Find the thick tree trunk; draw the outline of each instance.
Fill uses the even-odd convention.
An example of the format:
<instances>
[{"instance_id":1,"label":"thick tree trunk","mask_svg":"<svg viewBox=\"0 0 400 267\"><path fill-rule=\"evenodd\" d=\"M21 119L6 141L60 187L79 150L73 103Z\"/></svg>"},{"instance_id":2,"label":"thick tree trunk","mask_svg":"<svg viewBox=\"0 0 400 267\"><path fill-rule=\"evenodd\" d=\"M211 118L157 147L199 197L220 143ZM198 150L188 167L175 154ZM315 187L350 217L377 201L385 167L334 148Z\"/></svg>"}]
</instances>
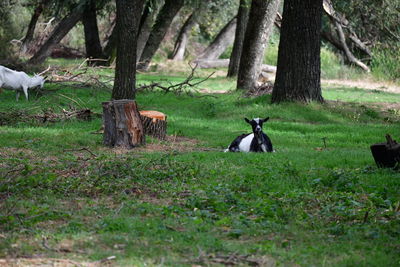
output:
<instances>
[{"instance_id":1,"label":"thick tree trunk","mask_svg":"<svg viewBox=\"0 0 400 267\"><path fill-rule=\"evenodd\" d=\"M272 97L272 103L278 103L284 101L293 101L308 102L313 101L324 102L321 94L320 77L321 74L320 65L321 27L322 7L322 0L293 0L284 2L284 7L282 24L278 56L277 72Z\"/></svg>"},{"instance_id":2,"label":"thick tree trunk","mask_svg":"<svg viewBox=\"0 0 400 267\"><path fill-rule=\"evenodd\" d=\"M129 149L145 144L145 137L142 123L136 103L134 100L127 100L119 100L104 102L102 103L103 107L103 117L104 129L103 142L106 146L115 147L123 147Z\"/></svg>"},{"instance_id":3,"label":"thick tree trunk","mask_svg":"<svg viewBox=\"0 0 400 267\"><path fill-rule=\"evenodd\" d=\"M21 51L24 55L28 50L29 46L33 39L36 26L38 20L44 9L50 1L51 0L42 0L37 6L35 9L30 21L27 32L24 39L23 40L21 48Z\"/></svg>"},{"instance_id":4,"label":"thick tree trunk","mask_svg":"<svg viewBox=\"0 0 400 267\"><path fill-rule=\"evenodd\" d=\"M250 90L254 89L259 76L260 75L262 62L264 55L264 51L267 45L274 23L280 2L280 0L253 0L251 6L243 47L239 68L237 83L237 89Z\"/></svg>"},{"instance_id":5,"label":"thick tree trunk","mask_svg":"<svg viewBox=\"0 0 400 267\"><path fill-rule=\"evenodd\" d=\"M129 0L117 0L117 20L116 24L118 36L116 65L114 85L112 95L112 99L135 99L136 68L136 47L139 19L143 8L144 0L137 0L133 1Z\"/></svg>"},{"instance_id":6,"label":"thick tree trunk","mask_svg":"<svg viewBox=\"0 0 400 267\"><path fill-rule=\"evenodd\" d=\"M158 1L147 1L147 2L144 9L139 26L139 30L137 44L137 62L140 59L146 44L151 32L152 27L156 20L158 14L162 5L164 4L164 0L160 0Z\"/></svg>"},{"instance_id":7,"label":"thick tree trunk","mask_svg":"<svg viewBox=\"0 0 400 267\"><path fill-rule=\"evenodd\" d=\"M35 54L32 58L29 59L28 64L42 64L51 53L52 48L58 44L64 37L78 22L82 18L83 10L83 6L84 0L82 0L69 14L62 19L50 35L50 36L47 40Z\"/></svg>"},{"instance_id":8,"label":"thick tree trunk","mask_svg":"<svg viewBox=\"0 0 400 267\"><path fill-rule=\"evenodd\" d=\"M114 85L112 96L113 101L103 102L104 136L104 144L112 147L116 146L130 149L139 145L145 144L145 139L143 127L139 112L136 103L133 99L135 98L136 66L136 44L139 20L145 0L116 0L117 14L117 19L116 24L118 36L116 65Z\"/></svg>"},{"instance_id":9,"label":"thick tree trunk","mask_svg":"<svg viewBox=\"0 0 400 267\"><path fill-rule=\"evenodd\" d=\"M188 41L188 37L190 32L196 23L197 21L197 14L195 14L199 11L194 11L188 18L185 22L180 31L174 46L174 50L170 58L171 59L175 61L183 61L186 48L186 46Z\"/></svg>"},{"instance_id":10,"label":"thick tree trunk","mask_svg":"<svg viewBox=\"0 0 400 267\"><path fill-rule=\"evenodd\" d=\"M233 77L237 76L239 68L241 54L243 49L243 45L245 33L249 15L250 7L250 0L240 0L239 10L237 16L237 24L232 52L230 58L228 70L227 77Z\"/></svg>"},{"instance_id":11,"label":"thick tree trunk","mask_svg":"<svg viewBox=\"0 0 400 267\"><path fill-rule=\"evenodd\" d=\"M183 7L185 0L166 0L165 3L157 17L155 24L151 32L138 64L138 69L143 70L147 70L150 64L151 60L158 49L161 43L171 24L173 19L182 7Z\"/></svg>"},{"instance_id":12,"label":"thick tree trunk","mask_svg":"<svg viewBox=\"0 0 400 267\"><path fill-rule=\"evenodd\" d=\"M218 59L221 54L225 51L227 47L233 43L234 39L234 35L236 28L236 21L237 21L236 17L234 17L225 25L210 44L201 54L196 60L209 60Z\"/></svg>"},{"instance_id":13,"label":"thick tree trunk","mask_svg":"<svg viewBox=\"0 0 400 267\"><path fill-rule=\"evenodd\" d=\"M104 57L101 45L99 36L99 32L97 22L96 8L96 4L95 0L90 0L85 7L82 20L84 27L85 40L86 54L86 58L89 58L88 65L104 65L105 62L96 60L97 59L104 59ZM95 60L89 60L93 58Z\"/></svg>"}]
</instances>

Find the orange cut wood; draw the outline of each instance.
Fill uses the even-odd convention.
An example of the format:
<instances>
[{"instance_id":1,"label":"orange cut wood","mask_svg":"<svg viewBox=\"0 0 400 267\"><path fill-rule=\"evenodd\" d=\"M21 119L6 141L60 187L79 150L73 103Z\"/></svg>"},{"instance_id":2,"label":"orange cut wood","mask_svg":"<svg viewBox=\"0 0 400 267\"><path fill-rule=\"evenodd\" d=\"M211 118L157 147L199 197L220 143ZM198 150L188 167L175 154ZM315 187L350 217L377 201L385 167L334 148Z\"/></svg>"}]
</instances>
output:
<instances>
[{"instance_id":1,"label":"orange cut wood","mask_svg":"<svg viewBox=\"0 0 400 267\"><path fill-rule=\"evenodd\" d=\"M166 121L167 117L164 113L157 111L147 111L141 110L143 111L139 111L140 115L154 119L153 120L154 123L156 119L164 121Z\"/></svg>"}]
</instances>

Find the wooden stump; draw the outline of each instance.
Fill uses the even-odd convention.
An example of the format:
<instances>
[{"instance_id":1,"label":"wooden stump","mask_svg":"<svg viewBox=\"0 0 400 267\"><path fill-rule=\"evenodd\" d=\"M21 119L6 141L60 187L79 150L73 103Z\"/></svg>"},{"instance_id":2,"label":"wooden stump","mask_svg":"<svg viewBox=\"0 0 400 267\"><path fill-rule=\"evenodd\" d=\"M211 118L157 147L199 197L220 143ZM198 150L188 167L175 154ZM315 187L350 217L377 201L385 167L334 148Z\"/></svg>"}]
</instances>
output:
<instances>
[{"instance_id":1,"label":"wooden stump","mask_svg":"<svg viewBox=\"0 0 400 267\"><path fill-rule=\"evenodd\" d=\"M145 137L142 123L135 100L131 100L123 99L121 100L115 100L102 103L103 107L103 117L104 129L103 142L106 146L115 147L122 147L130 149L145 144Z\"/></svg>"},{"instance_id":2,"label":"wooden stump","mask_svg":"<svg viewBox=\"0 0 400 267\"><path fill-rule=\"evenodd\" d=\"M156 111L140 111L141 118L143 123L143 127L146 135L148 135L152 136L161 140L165 140L166 138L166 132L167 124L166 120L167 116L163 113Z\"/></svg>"},{"instance_id":3,"label":"wooden stump","mask_svg":"<svg viewBox=\"0 0 400 267\"><path fill-rule=\"evenodd\" d=\"M398 164L400 163L400 145L396 141L392 139L390 135L386 135L387 142L374 144L370 146L372 154L376 163L378 167L383 168L399 168Z\"/></svg>"}]
</instances>

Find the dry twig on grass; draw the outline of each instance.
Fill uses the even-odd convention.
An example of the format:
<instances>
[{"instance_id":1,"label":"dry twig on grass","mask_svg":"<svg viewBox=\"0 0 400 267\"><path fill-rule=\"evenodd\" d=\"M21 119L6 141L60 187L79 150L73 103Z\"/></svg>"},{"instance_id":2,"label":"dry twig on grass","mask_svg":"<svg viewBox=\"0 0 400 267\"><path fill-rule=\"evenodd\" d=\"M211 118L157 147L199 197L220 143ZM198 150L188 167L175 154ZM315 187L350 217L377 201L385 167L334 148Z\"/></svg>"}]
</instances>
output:
<instances>
[{"instance_id":1,"label":"dry twig on grass","mask_svg":"<svg viewBox=\"0 0 400 267\"><path fill-rule=\"evenodd\" d=\"M171 84L173 83L169 82L169 86L162 85L160 82L152 83L148 85L143 85L138 87L136 91L152 91L156 89L160 89L166 93L168 93L172 92L177 95L180 95L184 93L193 97L193 88L209 79L215 72L212 73L205 78L202 79L198 81L195 81L195 72L197 67L197 63L194 67L189 64L190 68L191 68L191 72L185 80L181 82L176 84ZM186 90L187 88L191 88L192 90Z\"/></svg>"},{"instance_id":2,"label":"dry twig on grass","mask_svg":"<svg viewBox=\"0 0 400 267\"><path fill-rule=\"evenodd\" d=\"M64 149L63 152L74 152L85 151L89 153L92 157L96 158L97 156L97 155L87 148L85 147L78 149Z\"/></svg>"}]
</instances>

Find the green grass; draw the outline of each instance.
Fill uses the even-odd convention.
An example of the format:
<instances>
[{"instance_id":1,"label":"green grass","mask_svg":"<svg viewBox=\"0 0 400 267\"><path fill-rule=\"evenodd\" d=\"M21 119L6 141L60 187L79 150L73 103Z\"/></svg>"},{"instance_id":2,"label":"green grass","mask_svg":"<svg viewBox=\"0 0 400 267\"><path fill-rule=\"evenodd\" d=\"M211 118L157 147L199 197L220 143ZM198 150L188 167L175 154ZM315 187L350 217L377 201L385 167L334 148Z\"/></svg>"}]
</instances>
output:
<instances>
[{"instance_id":1,"label":"green grass","mask_svg":"<svg viewBox=\"0 0 400 267\"><path fill-rule=\"evenodd\" d=\"M385 133L390 133L396 138L400 130L398 113L385 114L368 103L399 102L399 95L351 88L324 88L323 93L329 103L304 105L292 103L271 105L269 96L246 98L235 92L204 97L179 96L157 92L138 92L137 99L140 108L160 110L168 115L168 134L188 137L196 141L181 150L169 143L147 138L150 143L167 149L121 151L102 147L102 135L92 134L101 127L100 117L88 122L73 120L45 124L35 121L4 120L19 110L25 114L36 114L45 111L60 113L62 109L86 107L101 114L101 102L110 99L110 92L104 89L64 87L46 84L45 89L56 91L40 96L32 96L31 100L15 102L13 91L4 91L0 96L0 121L7 124L0 127L0 258L31 257L65 258L85 262L101 260L109 256L116 256L112 266L172 266L215 265L224 260L236 261L241 265L250 265L250 259L267 264L313 266L395 266L399 264L400 219L399 214L400 173L391 170L377 169L369 150L371 144L383 141ZM260 117L271 116L265 128L277 152L264 154L222 153L235 136L251 130L242 117ZM233 89L233 81L215 77L199 87L210 89ZM138 75L138 83L154 81L180 82L183 76ZM78 150L86 147L97 156ZM102 70L104 75L113 75L109 70Z\"/></svg>"}]
</instances>

